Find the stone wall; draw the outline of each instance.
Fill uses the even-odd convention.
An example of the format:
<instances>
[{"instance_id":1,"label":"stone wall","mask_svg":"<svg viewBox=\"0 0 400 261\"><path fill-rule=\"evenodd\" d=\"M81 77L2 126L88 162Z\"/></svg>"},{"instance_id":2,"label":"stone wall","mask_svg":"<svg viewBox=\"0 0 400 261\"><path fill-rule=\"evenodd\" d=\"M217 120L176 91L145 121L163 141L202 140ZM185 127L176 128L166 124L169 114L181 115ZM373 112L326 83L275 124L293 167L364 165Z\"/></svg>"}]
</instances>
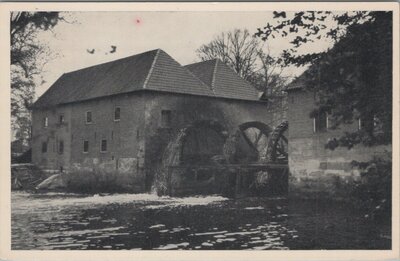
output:
<instances>
[{"instance_id":1,"label":"stone wall","mask_svg":"<svg viewBox=\"0 0 400 261\"><path fill-rule=\"evenodd\" d=\"M144 147L144 103L141 94L129 94L87 101L44 110L33 110L33 130L34 134L32 143L33 155L33 162L44 169L60 169L77 172L101 169L109 172L113 171L117 173L130 174L131 178L137 180L140 184L142 192L144 188L143 183ZM60 138L64 139L64 152L61 156L52 145ZM41 143L44 139L49 141L49 148L47 153L41 153ZM119 121L114 121L114 110L117 106L121 108L121 117ZM61 126L57 126L57 119L62 112L65 116L65 123ZM46 129L41 126L42 117L49 117L49 125ZM107 152L100 151L102 139L107 140ZM92 123L86 123L86 111L92 111ZM83 152L84 140L89 141L89 152Z\"/></svg>"},{"instance_id":2,"label":"stone wall","mask_svg":"<svg viewBox=\"0 0 400 261\"><path fill-rule=\"evenodd\" d=\"M289 185L289 190L292 195L310 195L320 194L342 196L346 196L347 189L352 182L360 178L358 169L350 165L351 161L368 161L374 156L379 156L386 157L390 156L391 146L384 146L366 147L362 145L358 145L350 149L340 147L334 150L325 149L325 145L329 138L341 136L346 131L355 131L359 127L357 122L341 126L336 130L328 129L327 131L314 133L313 119L309 115L315 105L314 93L301 90L294 90L289 92L288 98L289 102L288 106L289 134L289 166L290 170Z\"/></svg>"}]
</instances>

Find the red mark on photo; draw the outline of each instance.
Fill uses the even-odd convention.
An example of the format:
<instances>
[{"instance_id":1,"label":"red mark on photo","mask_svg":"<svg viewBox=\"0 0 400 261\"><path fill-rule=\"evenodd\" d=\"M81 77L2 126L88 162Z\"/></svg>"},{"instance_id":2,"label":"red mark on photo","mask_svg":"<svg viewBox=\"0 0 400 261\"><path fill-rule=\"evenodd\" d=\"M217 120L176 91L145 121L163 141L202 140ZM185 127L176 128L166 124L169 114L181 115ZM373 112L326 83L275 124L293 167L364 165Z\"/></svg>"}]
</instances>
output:
<instances>
[{"instance_id":1,"label":"red mark on photo","mask_svg":"<svg viewBox=\"0 0 400 261\"><path fill-rule=\"evenodd\" d=\"M143 22L142 21L140 18L136 18L135 21L136 24L139 25Z\"/></svg>"}]
</instances>

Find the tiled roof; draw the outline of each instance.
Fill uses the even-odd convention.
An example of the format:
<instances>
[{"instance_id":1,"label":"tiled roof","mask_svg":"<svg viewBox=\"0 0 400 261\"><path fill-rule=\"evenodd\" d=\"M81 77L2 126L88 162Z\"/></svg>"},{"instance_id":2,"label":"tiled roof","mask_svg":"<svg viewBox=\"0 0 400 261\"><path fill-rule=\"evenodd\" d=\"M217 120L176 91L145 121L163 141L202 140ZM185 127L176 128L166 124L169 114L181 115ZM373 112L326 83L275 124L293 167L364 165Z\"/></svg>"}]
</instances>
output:
<instances>
[{"instance_id":1,"label":"tiled roof","mask_svg":"<svg viewBox=\"0 0 400 261\"><path fill-rule=\"evenodd\" d=\"M191 71L212 89L216 96L219 97L246 100L259 100L258 92L250 83L243 79L235 72L220 60L214 59L215 60L206 61L192 64L184 66Z\"/></svg>"},{"instance_id":2,"label":"tiled roof","mask_svg":"<svg viewBox=\"0 0 400 261\"><path fill-rule=\"evenodd\" d=\"M101 64L64 74L37 100L33 106L34 108L45 107L87 100L112 95L126 93L143 90L149 90L216 97L220 97L249 100L258 100L256 90L222 62L215 60L189 65L184 67L162 50L158 49L117 60Z\"/></svg>"},{"instance_id":3,"label":"tiled roof","mask_svg":"<svg viewBox=\"0 0 400 261\"><path fill-rule=\"evenodd\" d=\"M209 86L208 86L196 77L188 70L163 51L159 50L158 54L151 72L150 71L148 79L144 87L144 89L178 93L191 94L195 95L214 96L214 95Z\"/></svg>"},{"instance_id":4,"label":"tiled roof","mask_svg":"<svg viewBox=\"0 0 400 261\"><path fill-rule=\"evenodd\" d=\"M33 107L45 107L60 104L86 100L99 97L142 89L157 54L158 50L154 50L148 52L101 64L64 74L36 101Z\"/></svg>"},{"instance_id":5,"label":"tiled roof","mask_svg":"<svg viewBox=\"0 0 400 261\"><path fill-rule=\"evenodd\" d=\"M211 87L213 82L215 66L216 66L216 59L212 60L201 62L190 64L185 66L185 67L198 77L201 80L206 84Z\"/></svg>"}]
</instances>

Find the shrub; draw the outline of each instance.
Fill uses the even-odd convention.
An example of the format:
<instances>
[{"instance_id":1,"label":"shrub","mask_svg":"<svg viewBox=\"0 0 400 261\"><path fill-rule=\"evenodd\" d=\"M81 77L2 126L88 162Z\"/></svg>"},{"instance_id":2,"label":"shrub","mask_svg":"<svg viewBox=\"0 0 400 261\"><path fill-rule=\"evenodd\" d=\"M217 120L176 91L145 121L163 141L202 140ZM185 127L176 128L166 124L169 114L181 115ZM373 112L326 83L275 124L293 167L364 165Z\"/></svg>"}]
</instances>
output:
<instances>
[{"instance_id":1,"label":"shrub","mask_svg":"<svg viewBox=\"0 0 400 261\"><path fill-rule=\"evenodd\" d=\"M107 192L111 193L116 192L129 192L132 188L132 174L128 173L122 173L115 170L111 171L100 169L86 169L82 170L77 170L73 171L66 175L67 185L67 189L70 191L84 193L88 193Z\"/></svg>"},{"instance_id":2,"label":"shrub","mask_svg":"<svg viewBox=\"0 0 400 261\"><path fill-rule=\"evenodd\" d=\"M392 180L392 164L391 160L386 160L375 156L371 161L365 162L353 162L353 165L358 166L361 171L361 179L355 183L354 189L352 190L351 195L355 198L357 204L366 211L366 217L379 217L386 216L390 216L391 210Z\"/></svg>"}]
</instances>

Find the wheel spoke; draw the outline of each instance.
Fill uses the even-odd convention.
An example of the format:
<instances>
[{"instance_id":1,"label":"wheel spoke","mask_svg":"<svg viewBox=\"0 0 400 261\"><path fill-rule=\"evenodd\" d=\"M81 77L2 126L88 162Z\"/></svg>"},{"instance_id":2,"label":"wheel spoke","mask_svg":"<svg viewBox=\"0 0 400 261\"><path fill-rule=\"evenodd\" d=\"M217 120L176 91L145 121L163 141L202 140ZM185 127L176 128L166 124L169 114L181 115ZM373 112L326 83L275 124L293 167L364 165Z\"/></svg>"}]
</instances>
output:
<instances>
[{"instance_id":1,"label":"wheel spoke","mask_svg":"<svg viewBox=\"0 0 400 261\"><path fill-rule=\"evenodd\" d=\"M258 153L258 149L257 148L247 135L247 133L246 132L242 132L243 136L245 140L252 149Z\"/></svg>"},{"instance_id":2,"label":"wheel spoke","mask_svg":"<svg viewBox=\"0 0 400 261\"><path fill-rule=\"evenodd\" d=\"M263 135L264 134L260 129L259 133L256 138L254 144L256 147L258 144L258 143Z\"/></svg>"}]
</instances>

